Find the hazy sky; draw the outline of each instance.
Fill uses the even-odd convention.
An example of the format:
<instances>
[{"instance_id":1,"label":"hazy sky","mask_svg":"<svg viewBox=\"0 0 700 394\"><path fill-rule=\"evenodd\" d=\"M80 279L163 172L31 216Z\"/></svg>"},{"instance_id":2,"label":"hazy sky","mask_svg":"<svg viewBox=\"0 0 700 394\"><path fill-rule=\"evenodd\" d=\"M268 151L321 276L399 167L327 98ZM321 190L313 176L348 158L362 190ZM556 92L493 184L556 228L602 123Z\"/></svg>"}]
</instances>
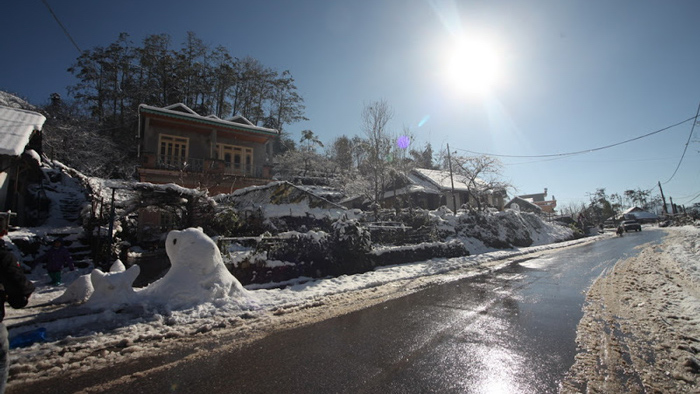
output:
<instances>
[{"instance_id":1,"label":"hazy sky","mask_svg":"<svg viewBox=\"0 0 700 394\"><path fill-rule=\"evenodd\" d=\"M421 148L429 141L437 152L449 142L451 150L463 155L479 152L510 156L541 156L600 148L650 133L695 116L700 102L700 2L692 0L664 1L412 1L408 0L296 1L143 1L47 0L81 50L108 45L125 31L137 45L146 35L169 32L177 49L190 30L211 46L225 45L234 57L254 56L266 66L291 72L305 101L307 121L287 128L298 141L301 130L310 129L327 145L340 135L360 135L361 110L370 102L385 99L395 111L389 129L398 135L408 128L415 138L411 148ZM575 202L585 202L598 187L610 193L622 193L628 189L652 189L658 195L657 181L662 183L665 195L681 205L700 201L700 124L692 137L681 166L671 180L691 133L691 121L663 132L611 148L569 157L502 157L505 178L515 186L519 194L539 193L546 187L562 207ZM76 81L66 70L79 54L41 0L5 2L0 17L0 89L14 93L36 104L44 104L52 91L66 95L65 88ZM448 72L459 43L465 41L482 50L477 57L459 64L456 72Z\"/></svg>"}]
</instances>

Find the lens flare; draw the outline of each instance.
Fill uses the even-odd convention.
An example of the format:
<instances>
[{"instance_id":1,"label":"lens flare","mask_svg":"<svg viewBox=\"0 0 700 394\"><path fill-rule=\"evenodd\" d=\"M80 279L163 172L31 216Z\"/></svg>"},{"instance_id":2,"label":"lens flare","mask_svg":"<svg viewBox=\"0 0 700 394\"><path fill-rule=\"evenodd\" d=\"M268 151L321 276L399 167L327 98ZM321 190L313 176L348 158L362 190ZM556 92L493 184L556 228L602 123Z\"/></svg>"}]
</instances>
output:
<instances>
[{"instance_id":1,"label":"lens flare","mask_svg":"<svg viewBox=\"0 0 700 394\"><path fill-rule=\"evenodd\" d=\"M421 127L430 119L430 115L425 115L418 124L419 129Z\"/></svg>"},{"instance_id":2,"label":"lens flare","mask_svg":"<svg viewBox=\"0 0 700 394\"><path fill-rule=\"evenodd\" d=\"M397 146L402 149L407 149L410 144L410 137L406 136L399 136L397 140Z\"/></svg>"}]
</instances>

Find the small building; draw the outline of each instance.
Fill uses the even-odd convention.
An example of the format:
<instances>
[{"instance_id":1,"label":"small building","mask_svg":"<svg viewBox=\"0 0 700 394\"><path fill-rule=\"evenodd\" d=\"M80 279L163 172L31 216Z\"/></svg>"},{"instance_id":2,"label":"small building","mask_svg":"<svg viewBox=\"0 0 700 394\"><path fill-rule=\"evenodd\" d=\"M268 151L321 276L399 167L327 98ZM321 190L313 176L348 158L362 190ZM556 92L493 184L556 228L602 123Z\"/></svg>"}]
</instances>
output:
<instances>
[{"instance_id":1,"label":"small building","mask_svg":"<svg viewBox=\"0 0 700 394\"><path fill-rule=\"evenodd\" d=\"M458 176L454 176L451 180L449 171L416 168L412 170L400 181L384 193L383 202L384 207L395 207L411 206L429 209L435 209L444 205L452 209L465 205L477 206L476 195L481 194L481 203L486 206L493 207L502 211L506 194L505 189L485 190L485 183L477 178L477 187L471 187ZM349 199L342 204L352 207L358 207L356 200Z\"/></svg>"},{"instance_id":2,"label":"small building","mask_svg":"<svg viewBox=\"0 0 700 394\"><path fill-rule=\"evenodd\" d=\"M0 211L9 211L18 212L17 225L35 224L29 214L36 213L43 201L30 187L31 184L39 181L41 177L40 163L41 143L41 131L46 118L37 112L0 105Z\"/></svg>"},{"instance_id":3,"label":"small building","mask_svg":"<svg viewBox=\"0 0 700 394\"><path fill-rule=\"evenodd\" d=\"M259 210L264 213L266 217L277 216L306 216L312 213L325 215L336 219L347 212L346 207L332 202L322 197L317 195L305 188L294 185L286 181L275 181L262 186L256 186L238 190L231 194L215 196L214 200L221 205L231 205L241 212L250 212Z\"/></svg>"},{"instance_id":4,"label":"small building","mask_svg":"<svg viewBox=\"0 0 700 394\"><path fill-rule=\"evenodd\" d=\"M639 207L632 207L620 213L619 220L636 220L642 223L653 223L659 220L657 215L653 213L646 211Z\"/></svg>"},{"instance_id":5,"label":"small building","mask_svg":"<svg viewBox=\"0 0 700 394\"><path fill-rule=\"evenodd\" d=\"M523 195L516 196L522 199L530 202L540 207L543 213L554 213L556 206L556 200L553 195L551 200L547 200L548 189L544 188L544 193L539 193Z\"/></svg>"},{"instance_id":6,"label":"small building","mask_svg":"<svg viewBox=\"0 0 700 394\"><path fill-rule=\"evenodd\" d=\"M138 131L141 166L138 171L140 181L161 184L173 183L188 188L207 189L211 195L231 192L244 187L267 184L271 179L272 142L280 136L277 130L256 126L241 115L225 120L212 115L202 116L181 103L161 108L142 104L139 108L139 124Z\"/></svg>"}]
</instances>

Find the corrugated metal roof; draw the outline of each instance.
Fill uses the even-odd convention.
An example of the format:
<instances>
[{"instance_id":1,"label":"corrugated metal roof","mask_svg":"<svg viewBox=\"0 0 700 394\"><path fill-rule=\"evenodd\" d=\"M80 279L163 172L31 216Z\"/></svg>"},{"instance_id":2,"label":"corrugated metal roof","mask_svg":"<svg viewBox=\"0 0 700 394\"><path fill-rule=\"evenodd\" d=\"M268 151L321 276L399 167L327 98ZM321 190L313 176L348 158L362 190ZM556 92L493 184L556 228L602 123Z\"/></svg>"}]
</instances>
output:
<instances>
[{"instance_id":1,"label":"corrugated metal roof","mask_svg":"<svg viewBox=\"0 0 700 394\"><path fill-rule=\"evenodd\" d=\"M250 121L241 116L234 117L230 120L224 120L217 118L213 118L199 115L188 107L181 103L179 103L164 108L156 107L143 104L139 105L139 112L144 112L183 119L187 119L198 122L230 128L234 128L267 135L280 135L278 130L253 125Z\"/></svg>"},{"instance_id":2,"label":"corrugated metal roof","mask_svg":"<svg viewBox=\"0 0 700 394\"><path fill-rule=\"evenodd\" d=\"M46 119L44 116L36 112L12 108L0 105L0 155L18 156L22 154L34 130L41 130Z\"/></svg>"},{"instance_id":3,"label":"corrugated metal roof","mask_svg":"<svg viewBox=\"0 0 700 394\"><path fill-rule=\"evenodd\" d=\"M456 175L453 176L451 181L450 172L442 170L433 170L418 168L412 170L432 183L436 187L437 187L442 191L452 189L452 179L454 182L454 189L458 191L469 191L469 185L463 181L463 177ZM476 183L482 183L482 181L477 178Z\"/></svg>"}]
</instances>

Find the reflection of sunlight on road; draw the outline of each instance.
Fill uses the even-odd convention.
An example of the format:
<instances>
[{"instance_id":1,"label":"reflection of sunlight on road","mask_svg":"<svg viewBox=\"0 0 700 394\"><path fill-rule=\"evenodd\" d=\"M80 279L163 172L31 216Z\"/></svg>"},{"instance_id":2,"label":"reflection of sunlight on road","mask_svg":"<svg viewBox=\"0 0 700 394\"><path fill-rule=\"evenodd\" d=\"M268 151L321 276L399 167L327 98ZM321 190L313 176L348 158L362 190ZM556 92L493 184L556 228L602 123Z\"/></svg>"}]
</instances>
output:
<instances>
[{"instance_id":1,"label":"reflection of sunlight on road","mask_svg":"<svg viewBox=\"0 0 700 394\"><path fill-rule=\"evenodd\" d=\"M517 273L504 273L496 275L496 278L503 280L511 281L515 280L519 280L525 277L525 275Z\"/></svg>"},{"instance_id":2,"label":"reflection of sunlight on road","mask_svg":"<svg viewBox=\"0 0 700 394\"><path fill-rule=\"evenodd\" d=\"M556 262L554 257L547 257L545 258L540 258L529 260L519 263L523 267L531 269L542 269L549 266L553 263Z\"/></svg>"},{"instance_id":3,"label":"reflection of sunlight on road","mask_svg":"<svg viewBox=\"0 0 700 394\"><path fill-rule=\"evenodd\" d=\"M513 365L519 365L513 354L507 352L501 349L488 349L488 353L484 355L482 360L485 364L485 368L486 373L481 375L484 379L479 383L476 392L483 393L512 393L520 391L517 383L513 378L514 374Z\"/></svg>"}]
</instances>

